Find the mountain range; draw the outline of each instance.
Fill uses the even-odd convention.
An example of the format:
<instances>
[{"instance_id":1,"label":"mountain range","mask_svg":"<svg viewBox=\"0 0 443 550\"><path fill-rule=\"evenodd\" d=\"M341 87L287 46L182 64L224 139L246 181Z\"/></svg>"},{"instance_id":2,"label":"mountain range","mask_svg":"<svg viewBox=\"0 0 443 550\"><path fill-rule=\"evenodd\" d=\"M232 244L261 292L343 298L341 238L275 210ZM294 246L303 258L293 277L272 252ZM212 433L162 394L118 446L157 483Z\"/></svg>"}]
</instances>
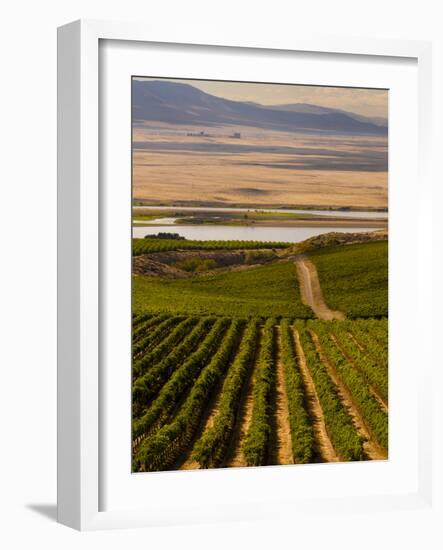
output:
<instances>
[{"instance_id":1,"label":"mountain range","mask_svg":"<svg viewBox=\"0 0 443 550\"><path fill-rule=\"evenodd\" d=\"M152 121L189 126L246 126L288 132L324 133L362 135L387 135L387 121L379 117L367 117L346 111L305 103L282 105L262 105L257 103L229 100L206 93L189 84L160 80L138 80L134 79L132 83L132 114L134 122Z\"/></svg>"}]
</instances>

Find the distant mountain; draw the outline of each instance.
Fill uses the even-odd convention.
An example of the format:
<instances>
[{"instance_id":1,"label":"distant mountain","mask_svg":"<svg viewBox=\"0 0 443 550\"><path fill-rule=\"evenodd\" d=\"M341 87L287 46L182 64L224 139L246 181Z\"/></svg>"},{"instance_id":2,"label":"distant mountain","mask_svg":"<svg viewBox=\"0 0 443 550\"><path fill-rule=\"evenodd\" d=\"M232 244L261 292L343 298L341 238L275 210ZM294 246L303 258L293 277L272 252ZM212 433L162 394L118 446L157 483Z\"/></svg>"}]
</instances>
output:
<instances>
[{"instance_id":1,"label":"distant mountain","mask_svg":"<svg viewBox=\"0 0 443 550\"><path fill-rule=\"evenodd\" d=\"M375 125L387 127L388 125L387 119L383 117L372 117L366 116L340 109L331 108L305 103L298 103L294 104L285 104L272 106L273 109L295 112L317 114L334 113L344 113L358 121L375 124Z\"/></svg>"},{"instance_id":2,"label":"distant mountain","mask_svg":"<svg viewBox=\"0 0 443 550\"><path fill-rule=\"evenodd\" d=\"M387 129L372 122L359 120L345 112L318 107L319 112L306 112L302 109L277 107L265 106L249 102L242 102L229 100L208 94L188 84L160 80L146 81L134 80L132 90L132 110L134 122L154 121L184 125L212 126L225 125L246 126L290 132L326 132L340 134L369 135L386 135ZM318 106L310 106L311 109Z\"/></svg>"}]
</instances>

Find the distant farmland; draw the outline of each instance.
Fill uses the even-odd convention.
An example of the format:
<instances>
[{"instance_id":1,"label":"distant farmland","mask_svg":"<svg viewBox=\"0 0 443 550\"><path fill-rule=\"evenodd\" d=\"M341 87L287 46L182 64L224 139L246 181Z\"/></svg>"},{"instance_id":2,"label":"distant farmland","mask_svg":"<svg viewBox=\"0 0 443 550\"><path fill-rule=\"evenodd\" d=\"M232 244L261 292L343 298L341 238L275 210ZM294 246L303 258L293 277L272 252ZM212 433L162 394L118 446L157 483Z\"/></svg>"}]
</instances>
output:
<instances>
[{"instance_id":1,"label":"distant farmland","mask_svg":"<svg viewBox=\"0 0 443 550\"><path fill-rule=\"evenodd\" d=\"M169 131L148 126L134 128L133 171L133 195L135 199L146 200L151 204L201 203L261 206L277 206L306 205L375 208L385 208L387 200L386 137L359 137L295 135L269 131L265 134L254 129L235 128L241 131L242 139L234 141L225 137L211 138L189 137L175 127L169 127ZM229 135L233 128L220 128L217 133Z\"/></svg>"}]
</instances>

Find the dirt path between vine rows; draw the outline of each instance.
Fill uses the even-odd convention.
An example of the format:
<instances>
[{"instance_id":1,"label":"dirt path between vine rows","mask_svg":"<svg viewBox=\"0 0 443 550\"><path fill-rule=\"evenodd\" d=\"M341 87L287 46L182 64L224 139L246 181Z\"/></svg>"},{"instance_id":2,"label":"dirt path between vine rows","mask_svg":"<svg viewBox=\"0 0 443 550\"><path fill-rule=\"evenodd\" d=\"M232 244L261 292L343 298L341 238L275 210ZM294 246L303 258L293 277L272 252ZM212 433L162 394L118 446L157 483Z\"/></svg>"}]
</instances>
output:
<instances>
[{"instance_id":1,"label":"dirt path between vine rows","mask_svg":"<svg viewBox=\"0 0 443 550\"><path fill-rule=\"evenodd\" d=\"M317 271L315 266L305 255L298 255L295 260L302 301L306 305L310 307L318 318L324 320L332 320L334 319L341 320L345 319L345 315L339 311L331 310L325 303L320 284Z\"/></svg>"},{"instance_id":2,"label":"dirt path between vine rows","mask_svg":"<svg viewBox=\"0 0 443 550\"><path fill-rule=\"evenodd\" d=\"M229 371L232 366L243 338L243 334L232 355L227 369L223 378L220 382L206 409L192 447L184 454L177 464L177 468L181 470L191 470L200 469L200 464L193 457L194 450L199 441L212 427L216 418L219 413L219 408L221 399L226 381L228 379Z\"/></svg>"},{"instance_id":3,"label":"dirt path between vine rows","mask_svg":"<svg viewBox=\"0 0 443 550\"><path fill-rule=\"evenodd\" d=\"M338 374L325 355L321 346L318 335L314 332L310 330L314 344L325 367L331 379L335 385L343 404L351 417L356 429L366 440L362 446L368 458L372 460L383 460L387 459L387 451L380 446L372 435L368 427L364 421L360 412L353 400L350 391L342 381Z\"/></svg>"},{"instance_id":4,"label":"dirt path between vine rows","mask_svg":"<svg viewBox=\"0 0 443 550\"><path fill-rule=\"evenodd\" d=\"M275 379L274 404L272 412L272 423L273 427L270 446L270 463L280 465L294 464L292 449L292 441L289 417L289 410L284 373L284 366L281 357L281 330L279 325L275 325Z\"/></svg>"},{"instance_id":5,"label":"dirt path between vine rows","mask_svg":"<svg viewBox=\"0 0 443 550\"><path fill-rule=\"evenodd\" d=\"M195 439L194 444L184 455L178 462L177 469L184 470L191 470L200 469L200 464L193 457L195 446L201 437L213 426L214 420L219 411L219 403L222 395L223 383L221 383L215 396L210 403L202 420L201 426L198 432L198 435Z\"/></svg>"},{"instance_id":6,"label":"dirt path between vine rows","mask_svg":"<svg viewBox=\"0 0 443 550\"><path fill-rule=\"evenodd\" d=\"M336 452L327 433L323 411L316 390L315 385L308 367L298 331L294 329L294 339L296 348L298 363L303 381L305 392L308 411L310 417L312 421L313 430L319 456L321 462L337 462L341 460Z\"/></svg>"},{"instance_id":7,"label":"dirt path between vine rows","mask_svg":"<svg viewBox=\"0 0 443 550\"><path fill-rule=\"evenodd\" d=\"M256 348L252 367L248 375L248 379L242 392L239 408L237 421L235 426L231 444L227 454L226 467L243 467L247 466L243 452L243 444L251 423L254 399L254 389L255 373L260 352L263 333L263 328L260 328L259 336Z\"/></svg>"}]
</instances>

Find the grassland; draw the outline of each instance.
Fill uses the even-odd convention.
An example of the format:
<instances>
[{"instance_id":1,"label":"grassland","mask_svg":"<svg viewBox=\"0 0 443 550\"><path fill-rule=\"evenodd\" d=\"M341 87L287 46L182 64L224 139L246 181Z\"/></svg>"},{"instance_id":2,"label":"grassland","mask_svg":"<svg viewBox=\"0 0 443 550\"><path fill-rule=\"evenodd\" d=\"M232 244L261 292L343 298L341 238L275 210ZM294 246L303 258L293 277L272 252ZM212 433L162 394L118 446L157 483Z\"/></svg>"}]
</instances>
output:
<instances>
[{"instance_id":1,"label":"grassland","mask_svg":"<svg viewBox=\"0 0 443 550\"><path fill-rule=\"evenodd\" d=\"M344 312L348 318L369 317L386 317L388 313L388 241L381 241L362 244L341 246L309 252L309 257L316 266L325 301L330 308Z\"/></svg>"},{"instance_id":2,"label":"grassland","mask_svg":"<svg viewBox=\"0 0 443 550\"><path fill-rule=\"evenodd\" d=\"M155 277L133 276L133 312L156 312L185 313L191 315L227 315L235 317L261 316L266 317L296 317L305 319L313 316L312 311L301 302L295 268L292 262L266 265L250 269L184 279L168 280Z\"/></svg>"},{"instance_id":3,"label":"grassland","mask_svg":"<svg viewBox=\"0 0 443 550\"><path fill-rule=\"evenodd\" d=\"M387 201L387 172L357 166L341 166L344 158L354 159L357 155L366 159L386 155L387 145L385 137L314 136L289 134L267 130L266 134L246 128L217 128L217 137L207 138L185 136L187 130L177 125L162 126L154 123L134 128L133 136L134 142L146 142L152 149L133 149L133 195L136 200L147 200L152 204L174 204L189 202L222 205L290 206L288 205L338 207L385 208ZM243 137L235 142L223 136L239 130ZM234 145L240 149L234 153L230 151ZM194 128L195 133L207 128ZM208 143L212 150L205 150Z\"/></svg>"}]
</instances>

